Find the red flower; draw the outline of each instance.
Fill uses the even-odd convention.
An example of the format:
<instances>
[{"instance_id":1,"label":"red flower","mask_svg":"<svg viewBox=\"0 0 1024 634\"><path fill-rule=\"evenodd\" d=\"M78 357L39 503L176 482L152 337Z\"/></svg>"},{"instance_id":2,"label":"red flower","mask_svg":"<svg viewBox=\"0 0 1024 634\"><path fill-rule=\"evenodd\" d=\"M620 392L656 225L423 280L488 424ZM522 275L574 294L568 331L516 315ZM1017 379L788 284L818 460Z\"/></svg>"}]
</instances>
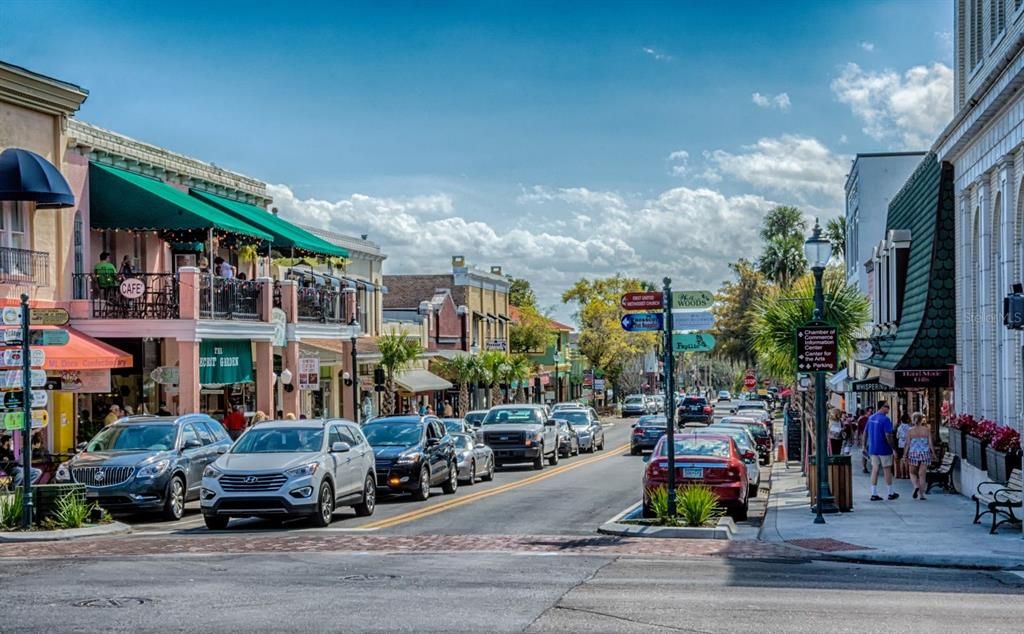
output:
<instances>
[{"instance_id":1,"label":"red flower","mask_svg":"<svg viewBox=\"0 0 1024 634\"><path fill-rule=\"evenodd\" d=\"M974 417L968 414L960 414L949 419L948 427L952 429L958 429L967 434L970 434L977 424L978 424Z\"/></svg>"},{"instance_id":2,"label":"red flower","mask_svg":"<svg viewBox=\"0 0 1024 634\"><path fill-rule=\"evenodd\" d=\"M986 443L990 442L1000 428L994 421L988 420L983 420L976 424L973 429L968 432L971 435L981 440Z\"/></svg>"},{"instance_id":3,"label":"red flower","mask_svg":"<svg viewBox=\"0 0 1024 634\"><path fill-rule=\"evenodd\" d=\"M990 443L993 449L1007 453L1019 453L1021 450L1020 434L1013 428L1004 426L1005 427L999 427L992 437Z\"/></svg>"}]
</instances>

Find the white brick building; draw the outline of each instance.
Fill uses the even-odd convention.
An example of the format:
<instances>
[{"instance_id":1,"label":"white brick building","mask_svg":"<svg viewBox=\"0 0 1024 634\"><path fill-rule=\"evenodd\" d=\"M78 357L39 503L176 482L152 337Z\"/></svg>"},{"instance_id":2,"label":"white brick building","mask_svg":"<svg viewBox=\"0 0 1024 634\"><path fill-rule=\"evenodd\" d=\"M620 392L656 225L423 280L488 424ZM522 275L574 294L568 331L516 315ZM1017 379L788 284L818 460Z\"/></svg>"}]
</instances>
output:
<instances>
[{"instance_id":1,"label":"white brick building","mask_svg":"<svg viewBox=\"0 0 1024 634\"><path fill-rule=\"evenodd\" d=\"M957 0L955 7L955 116L934 146L941 160L955 165L957 265L957 348L956 410L1021 428L1023 407L1022 334L1002 327L1002 302L1013 284L1024 280L1024 102L1024 52L1024 0Z\"/></svg>"}]
</instances>

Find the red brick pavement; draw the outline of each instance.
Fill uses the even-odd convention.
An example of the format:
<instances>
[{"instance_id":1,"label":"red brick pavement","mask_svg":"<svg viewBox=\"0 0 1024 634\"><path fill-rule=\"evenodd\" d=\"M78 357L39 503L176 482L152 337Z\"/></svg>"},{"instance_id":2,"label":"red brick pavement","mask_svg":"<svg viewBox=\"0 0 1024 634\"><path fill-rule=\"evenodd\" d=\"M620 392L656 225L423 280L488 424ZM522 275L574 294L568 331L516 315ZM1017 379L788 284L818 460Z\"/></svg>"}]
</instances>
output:
<instances>
[{"instance_id":1,"label":"red brick pavement","mask_svg":"<svg viewBox=\"0 0 1024 634\"><path fill-rule=\"evenodd\" d=\"M93 557L179 554L234 554L312 552L388 552L411 553L478 552L511 552L562 553L578 555L646 555L692 557L756 558L806 558L806 553L786 545L749 541L633 538L607 536L580 537L558 536L409 536L330 534L287 534L265 535L241 534L235 535L122 536L39 543L0 543L0 557Z\"/></svg>"},{"instance_id":2,"label":"red brick pavement","mask_svg":"<svg viewBox=\"0 0 1024 634\"><path fill-rule=\"evenodd\" d=\"M834 552L864 550L874 550L873 548L850 543L830 538L806 538L802 539L786 540L786 543L800 547L821 552Z\"/></svg>"}]
</instances>

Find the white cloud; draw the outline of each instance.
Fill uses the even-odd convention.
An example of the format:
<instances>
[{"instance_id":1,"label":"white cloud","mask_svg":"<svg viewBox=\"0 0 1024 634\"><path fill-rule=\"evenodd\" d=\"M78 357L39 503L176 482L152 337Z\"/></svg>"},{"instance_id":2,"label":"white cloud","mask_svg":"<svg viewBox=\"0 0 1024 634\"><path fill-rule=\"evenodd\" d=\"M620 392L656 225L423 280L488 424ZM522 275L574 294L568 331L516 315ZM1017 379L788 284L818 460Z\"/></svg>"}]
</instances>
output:
<instances>
[{"instance_id":1,"label":"white cloud","mask_svg":"<svg viewBox=\"0 0 1024 634\"><path fill-rule=\"evenodd\" d=\"M864 124L863 131L875 140L888 142L897 147L909 149L926 149L952 117L953 99L953 71L943 63L935 63L930 66L915 66L901 74L893 70L867 71L851 62L842 68L839 76L832 81L831 88L837 100L849 106L853 112Z\"/></svg>"},{"instance_id":2,"label":"white cloud","mask_svg":"<svg viewBox=\"0 0 1024 634\"><path fill-rule=\"evenodd\" d=\"M935 32L934 35L944 53L945 53L951 61L954 48L953 43L953 34L949 31L942 31L940 32Z\"/></svg>"},{"instance_id":3,"label":"white cloud","mask_svg":"<svg viewBox=\"0 0 1024 634\"><path fill-rule=\"evenodd\" d=\"M651 47L643 47L642 51L647 54L654 58L655 60L668 62L673 60L672 56L665 53L659 51Z\"/></svg>"},{"instance_id":4,"label":"white cloud","mask_svg":"<svg viewBox=\"0 0 1024 634\"><path fill-rule=\"evenodd\" d=\"M673 152L669 155L667 160L671 163L671 171L673 175L679 176L683 176L687 174L689 170L689 153L684 150L678 150Z\"/></svg>"},{"instance_id":5,"label":"white cloud","mask_svg":"<svg viewBox=\"0 0 1024 634\"><path fill-rule=\"evenodd\" d=\"M875 48L875 44L869 41L859 41L859 47L863 50L869 52L873 52Z\"/></svg>"},{"instance_id":6,"label":"white cloud","mask_svg":"<svg viewBox=\"0 0 1024 634\"><path fill-rule=\"evenodd\" d=\"M763 108L776 108L783 111L788 111L791 106L791 101L788 93L784 92L774 95L776 96L765 95L755 91L752 95L752 102L756 105Z\"/></svg>"},{"instance_id":7,"label":"white cloud","mask_svg":"<svg viewBox=\"0 0 1024 634\"><path fill-rule=\"evenodd\" d=\"M843 144L847 144L848 142L848 138L846 134L842 134L839 139L839 143Z\"/></svg>"},{"instance_id":8,"label":"white cloud","mask_svg":"<svg viewBox=\"0 0 1024 634\"><path fill-rule=\"evenodd\" d=\"M849 158L834 154L817 139L789 134L776 138L762 138L752 145L744 146L741 153L733 153L723 150L715 150L704 155L718 175L725 175L767 191L795 197L795 202L816 204L837 205L842 201L844 177L847 172Z\"/></svg>"}]
</instances>

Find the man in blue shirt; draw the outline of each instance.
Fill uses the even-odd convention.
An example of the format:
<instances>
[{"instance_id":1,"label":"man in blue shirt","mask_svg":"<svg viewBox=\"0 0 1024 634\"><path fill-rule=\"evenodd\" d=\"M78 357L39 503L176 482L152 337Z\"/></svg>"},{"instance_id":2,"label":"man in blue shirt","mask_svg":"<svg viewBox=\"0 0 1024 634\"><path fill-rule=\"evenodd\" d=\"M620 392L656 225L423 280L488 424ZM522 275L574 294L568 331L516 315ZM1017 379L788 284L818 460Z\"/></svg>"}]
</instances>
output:
<instances>
[{"instance_id":1,"label":"man in blue shirt","mask_svg":"<svg viewBox=\"0 0 1024 634\"><path fill-rule=\"evenodd\" d=\"M871 481L871 501L880 501L884 499L878 495L877 486L878 477L880 467L884 472L884 477L887 487L887 495L889 500L896 500L900 494L893 492L893 450L895 446L892 421L888 416L890 409L888 404L884 401L879 401L876 413L869 418L865 429L868 452L872 464Z\"/></svg>"}]
</instances>

